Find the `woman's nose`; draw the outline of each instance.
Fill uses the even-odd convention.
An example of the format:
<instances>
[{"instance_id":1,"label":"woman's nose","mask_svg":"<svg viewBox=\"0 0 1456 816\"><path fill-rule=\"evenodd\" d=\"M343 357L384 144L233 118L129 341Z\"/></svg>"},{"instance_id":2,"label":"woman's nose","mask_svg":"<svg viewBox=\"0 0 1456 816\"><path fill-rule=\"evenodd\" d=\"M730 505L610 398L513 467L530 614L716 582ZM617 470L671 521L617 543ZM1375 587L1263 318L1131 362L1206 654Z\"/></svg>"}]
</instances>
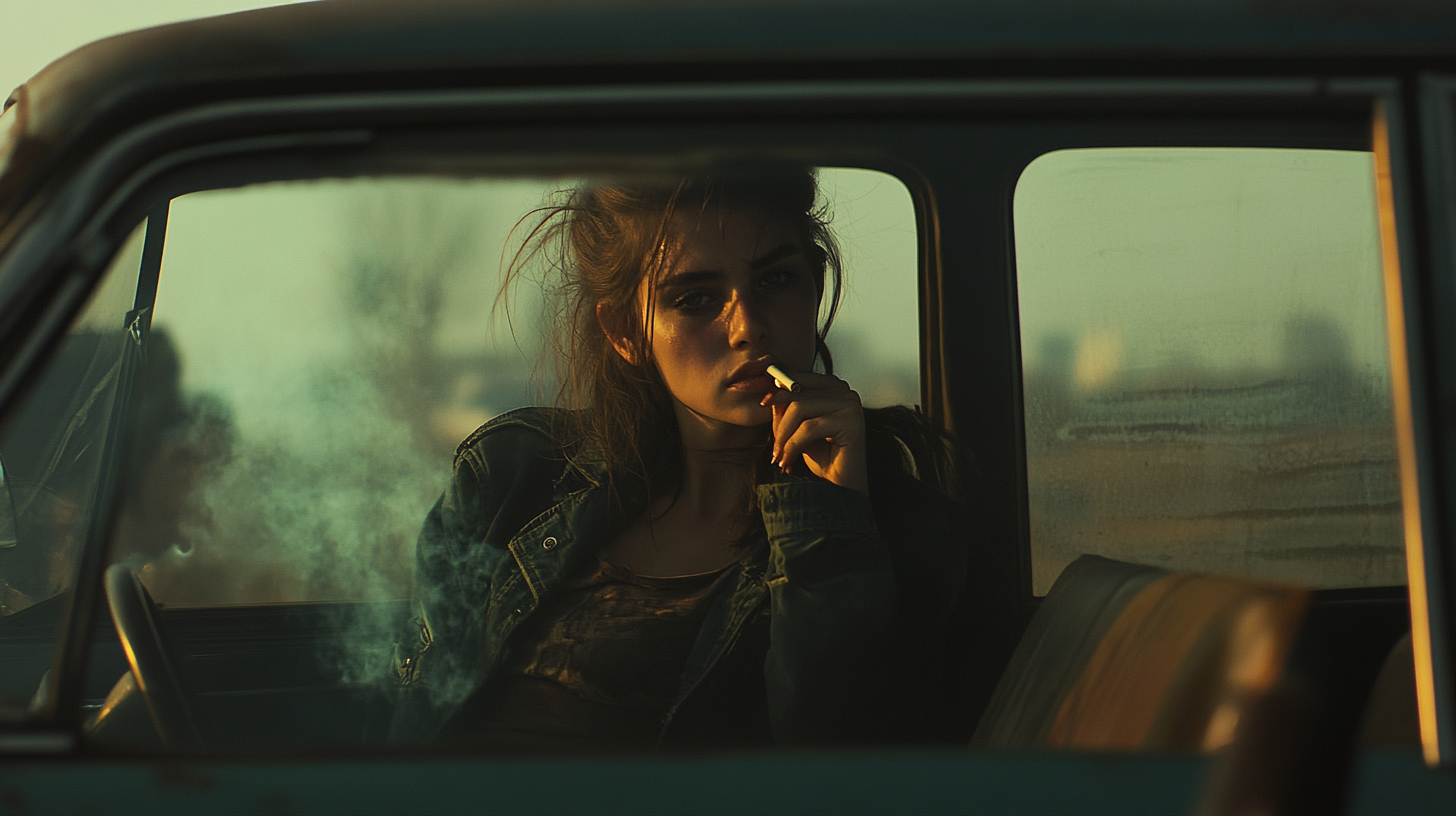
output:
<instances>
[{"instance_id":1,"label":"woman's nose","mask_svg":"<svg viewBox=\"0 0 1456 816\"><path fill-rule=\"evenodd\" d=\"M749 348L763 340L767 334L767 324L760 313L757 305L750 299L736 293L728 306L729 345L734 349Z\"/></svg>"}]
</instances>

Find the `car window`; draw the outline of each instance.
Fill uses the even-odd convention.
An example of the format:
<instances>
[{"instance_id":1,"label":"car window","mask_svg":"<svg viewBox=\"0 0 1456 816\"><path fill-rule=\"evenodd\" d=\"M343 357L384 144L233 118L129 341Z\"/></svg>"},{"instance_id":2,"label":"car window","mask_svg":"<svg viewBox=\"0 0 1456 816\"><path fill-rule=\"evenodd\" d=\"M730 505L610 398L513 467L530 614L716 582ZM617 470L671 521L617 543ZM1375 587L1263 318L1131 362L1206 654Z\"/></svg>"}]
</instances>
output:
<instances>
[{"instance_id":1,"label":"car window","mask_svg":"<svg viewBox=\"0 0 1456 816\"><path fill-rule=\"evenodd\" d=\"M555 396L554 369L543 356L539 298L528 278L508 303L496 304L502 276L532 223L527 215L576 182L570 179L365 178L265 184L185 195L171 203L144 389L159 409L150 434L154 460L112 546L117 560L131 559L157 601L173 607L312 601L387 601L407 596L419 526L446 483L456 445L483 422L514 407L550 403ZM917 261L915 211L906 187L887 174L850 168L820 170L822 195L844 255L846 292L829 340L838 373L857 387L869 406L920 402Z\"/></svg>"},{"instance_id":2,"label":"car window","mask_svg":"<svg viewBox=\"0 0 1456 816\"><path fill-rule=\"evenodd\" d=\"M1019 180L1014 199L1015 248L1023 366L1031 551L1035 591L1043 595L1065 565L1084 552L1170 568L1239 573L1326 587L1397 585L1405 582L1400 500L1385 331L1372 157L1357 151L1230 148L1105 148L1055 151L1032 161Z\"/></svg>"},{"instance_id":3,"label":"car window","mask_svg":"<svg viewBox=\"0 0 1456 816\"><path fill-rule=\"evenodd\" d=\"M0 639L6 642L10 659L0 675L0 707L22 707L43 700L40 680L50 666L64 616L67 593L74 587L85 543L101 511L103 481L116 456L110 421L135 358L136 341L125 325L133 308L146 225L138 226L115 257L94 294L64 334L47 363L8 416L0 442L6 496L0 494L0 511L11 534L0 545Z\"/></svg>"}]
</instances>

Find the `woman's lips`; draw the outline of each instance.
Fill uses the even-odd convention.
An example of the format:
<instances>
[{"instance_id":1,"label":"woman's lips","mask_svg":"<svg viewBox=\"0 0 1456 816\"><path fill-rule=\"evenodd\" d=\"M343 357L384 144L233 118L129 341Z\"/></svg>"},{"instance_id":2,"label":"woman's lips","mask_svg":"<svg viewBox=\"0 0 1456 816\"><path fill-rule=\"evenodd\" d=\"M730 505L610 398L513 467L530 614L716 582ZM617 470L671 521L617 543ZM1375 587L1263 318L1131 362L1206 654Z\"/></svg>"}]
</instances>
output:
<instances>
[{"instance_id":1,"label":"woman's lips","mask_svg":"<svg viewBox=\"0 0 1456 816\"><path fill-rule=\"evenodd\" d=\"M728 387L734 390L762 393L774 390L774 379L765 373L732 382Z\"/></svg>"}]
</instances>

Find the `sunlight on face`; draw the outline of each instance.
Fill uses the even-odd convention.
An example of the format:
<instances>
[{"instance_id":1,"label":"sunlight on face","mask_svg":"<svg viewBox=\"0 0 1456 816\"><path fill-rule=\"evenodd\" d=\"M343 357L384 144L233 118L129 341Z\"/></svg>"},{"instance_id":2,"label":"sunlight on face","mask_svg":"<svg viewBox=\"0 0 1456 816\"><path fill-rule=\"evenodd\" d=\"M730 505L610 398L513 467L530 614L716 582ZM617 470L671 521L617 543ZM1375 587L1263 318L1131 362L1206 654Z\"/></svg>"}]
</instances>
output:
<instances>
[{"instance_id":1,"label":"sunlight on face","mask_svg":"<svg viewBox=\"0 0 1456 816\"><path fill-rule=\"evenodd\" d=\"M820 290L817 254L788 222L731 211L720 220L704 221L675 216L671 227L673 253L653 291L650 331L652 356L676 403L680 427L692 425L754 427L768 423L772 412L758 403L774 386L764 367L775 363L790 371L810 369L813 363Z\"/></svg>"}]
</instances>

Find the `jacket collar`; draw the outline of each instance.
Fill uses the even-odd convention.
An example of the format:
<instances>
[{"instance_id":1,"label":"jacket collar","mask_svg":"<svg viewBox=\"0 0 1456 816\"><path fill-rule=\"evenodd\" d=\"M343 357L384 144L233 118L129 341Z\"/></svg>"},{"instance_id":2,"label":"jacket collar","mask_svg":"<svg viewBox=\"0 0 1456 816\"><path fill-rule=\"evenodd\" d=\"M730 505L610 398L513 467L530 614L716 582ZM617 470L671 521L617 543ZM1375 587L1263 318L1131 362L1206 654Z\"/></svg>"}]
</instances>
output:
<instances>
[{"instance_id":1,"label":"jacket collar","mask_svg":"<svg viewBox=\"0 0 1456 816\"><path fill-rule=\"evenodd\" d=\"M543 596L561 584L577 567L596 555L645 503L646 491L640 480L628 478L609 479L603 459L594 453L573 452L566 454L566 466L553 485L553 506L519 531L507 545L520 566L535 601L539 603Z\"/></svg>"},{"instance_id":2,"label":"jacket collar","mask_svg":"<svg viewBox=\"0 0 1456 816\"><path fill-rule=\"evenodd\" d=\"M605 459L598 450L581 446L563 452L566 465L553 484L553 500L558 504L567 500L572 494L589 489L599 489L611 494L618 510L629 512L645 508L648 494L645 483L639 478L620 475L613 477L609 474Z\"/></svg>"},{"instance_id":3,"label":"jacket collar","mask_svg":"<svg viewBox=\"0 0 1456 816\"><path fill-rule=\"evenodd\" d=\"M605 461L598 452L591 450L579 450L565 453L566 464L553 486L558 501L562 500L569 494L592 487L601 487L609 483Z\"/></svg>"}]
</instances>

